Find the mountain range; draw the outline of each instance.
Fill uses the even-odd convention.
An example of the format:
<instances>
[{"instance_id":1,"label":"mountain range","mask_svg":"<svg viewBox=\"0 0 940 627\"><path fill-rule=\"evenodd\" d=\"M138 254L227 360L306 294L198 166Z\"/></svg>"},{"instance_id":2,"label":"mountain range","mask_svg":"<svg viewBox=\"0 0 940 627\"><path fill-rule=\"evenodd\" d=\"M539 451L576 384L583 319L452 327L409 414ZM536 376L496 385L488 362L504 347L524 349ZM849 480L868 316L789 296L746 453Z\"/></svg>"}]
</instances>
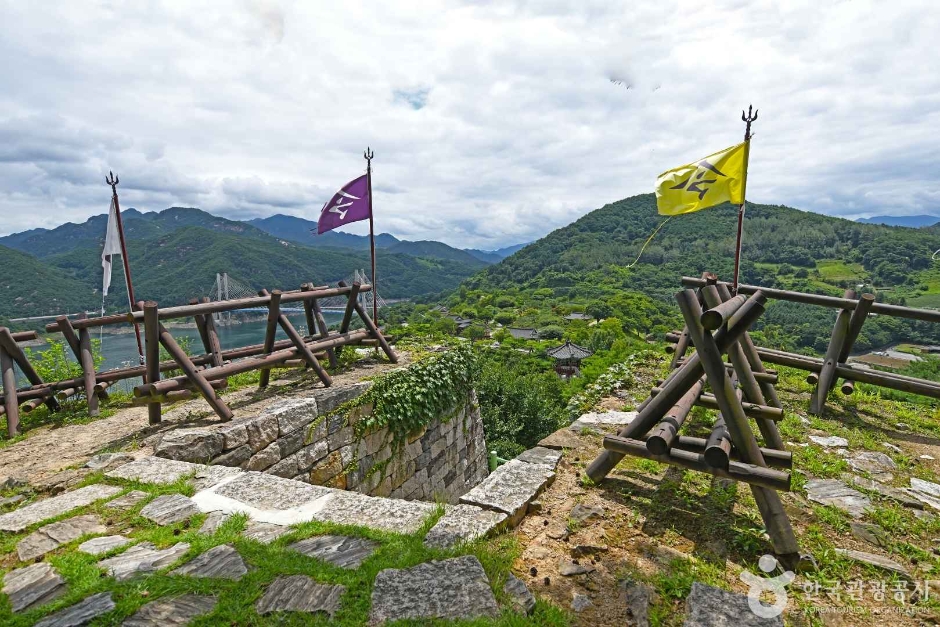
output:
<instances>
[{"instance_id":1,"label":"mountain range","mask_svg":"<svg viewBox=\"0 0 940 627\"><path fill-rule=\"evenodd\" d=\"M940 221L940 216L926 215L902 216L891 216L885 215L883 216L875 216L868 218L858 218L858 222L870 224L878 224L890 226L900 226L912 228L916 228L935 225Z\"/></svg>"},{"instance_id":2,"label":"mountain range","mask_svg":"<svg viewBox=\"0 0 940 627\"><path fill-rule=\"evenodd\" d=\"M317 223L283 215L245 222L225 219L194 208L173 207L163 211L143 213L131 208L121 211L137 299L151 299L166 305L180 304L208 294L217 273L227 272L231 277L254 288L292 289L309 280L323 285L347 278L357 269L369 269L369 237L337 232L316 236L310 233ZM0 317L18 317L101 308L101 253L108 215L91 216L84 224L67 223L52 229L36 229L0 238L1 287L14 297L0 300ZM475 254L432 241L408 242L384 233L376 237L379 292L384 298L406 298L450 290L462 280L493 262ZM119 310L126 301L126 292L117 266L106 303ZM496 251L474 251L484 255L497 255Z\"/></svg>"}]
</instances>

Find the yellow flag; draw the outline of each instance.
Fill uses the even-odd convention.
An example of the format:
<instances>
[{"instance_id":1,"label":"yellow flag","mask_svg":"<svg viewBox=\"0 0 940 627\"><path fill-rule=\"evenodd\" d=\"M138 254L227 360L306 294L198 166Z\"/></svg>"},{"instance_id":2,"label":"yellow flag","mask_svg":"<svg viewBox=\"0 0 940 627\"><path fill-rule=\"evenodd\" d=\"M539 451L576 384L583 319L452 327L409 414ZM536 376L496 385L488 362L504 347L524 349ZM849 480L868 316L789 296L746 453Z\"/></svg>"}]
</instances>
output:
<instances>
[{"instance_id":1,"label":"yellow flag","mask_svg":"<svg viewBox=\"0 0 940 627\"><path fill-rule=\"evenodd\" d=\"M694 163L681 166L662 173L656 180L656 192L658 213L662 215L678 215L697 211L729 201L733 204L743 204L746 180L749 142L743 142L710 155Z\"/></svg>"}]
</instances>

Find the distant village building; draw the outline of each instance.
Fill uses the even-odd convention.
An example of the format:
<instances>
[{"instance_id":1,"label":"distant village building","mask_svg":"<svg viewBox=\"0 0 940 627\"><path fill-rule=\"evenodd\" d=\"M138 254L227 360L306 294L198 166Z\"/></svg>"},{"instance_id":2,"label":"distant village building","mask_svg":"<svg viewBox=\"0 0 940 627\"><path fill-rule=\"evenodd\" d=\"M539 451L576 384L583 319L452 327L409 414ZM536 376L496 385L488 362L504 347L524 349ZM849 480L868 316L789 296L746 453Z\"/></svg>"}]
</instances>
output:
<instances>
[{"instance_id":1,"label":"distant village building","mask_svg":"<svg viewBox=\"0 0 940 627\"><path fill-rule=\"evenodd\" d=\"M546 350L546 354L555 360L555 370L558 375L566 379L580 375L580 361L594 354L588 349L566 341L563 345Z\"/></svg>"},{"instance_id":2,"label":"distant village building","mask_svg":"<svg viewBox=\"0 0 940 627\"><path fill-rule=\"evenodd\" d=\"M592 316L588 314L580 312L574 312L565 316L564 319L568 321L583 320L593 320Z\"/></svg>"},{"instance_id":3,"label":"distant village building","mask_svg":"<svg viewBox=\"0 0 940 627\"><path fill-rule=\"evenodd\" d=\"M509 331L512 337L517 339L536 340L540 338L537 330L532 328L515 328L509 327Z\"/></svg>"},{"instance_id":4,"label":"distant village building","mask_svg":"<svg viewBox=\"0 0 940 627\"><path fill-rule=\"evenodd\" d=\"M456 315L448 315L446 317L454 321L456 325L456 329L458 334L465 330L473 324L473 320L464 318L460 316Z\"/></svg>"}]
</instances>

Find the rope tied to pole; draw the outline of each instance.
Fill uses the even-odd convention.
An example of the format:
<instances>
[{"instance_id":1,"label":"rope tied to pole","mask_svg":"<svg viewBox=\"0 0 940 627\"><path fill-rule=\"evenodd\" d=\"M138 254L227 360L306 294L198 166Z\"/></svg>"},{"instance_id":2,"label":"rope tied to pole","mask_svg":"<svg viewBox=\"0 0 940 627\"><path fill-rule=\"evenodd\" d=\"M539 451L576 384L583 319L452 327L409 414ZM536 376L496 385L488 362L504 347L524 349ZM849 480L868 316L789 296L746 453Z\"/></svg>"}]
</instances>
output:
<instances>
[{"instance_id":1,"label":"rope tied to pole","mask_svg":"<svg viewBox=\"0 0 940 627\"><path fill-rule=\"evenodd\" d=\"M639 261L643 253L649 244L652 240L658 233L674 216L669 216L661 223L659 225L646 240L641 248L641 249L635 260L630 264L625 267L628 269L634 267Z\"/></svg>"}]
</instances>

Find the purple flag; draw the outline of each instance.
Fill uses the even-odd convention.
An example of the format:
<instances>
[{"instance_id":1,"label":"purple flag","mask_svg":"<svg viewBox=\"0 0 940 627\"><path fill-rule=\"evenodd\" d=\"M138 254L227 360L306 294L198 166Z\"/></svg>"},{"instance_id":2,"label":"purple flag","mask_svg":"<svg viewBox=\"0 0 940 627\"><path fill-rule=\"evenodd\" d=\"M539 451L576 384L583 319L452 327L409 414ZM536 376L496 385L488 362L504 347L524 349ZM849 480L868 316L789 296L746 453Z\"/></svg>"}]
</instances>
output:
<instances>
[{"instance_id":1,"label":"purple flag","mask_svg":"<svg viewBox=\"0 0 940 627\"><path fill-rule=\"evenodd\" d=\"M370 218L370 207L368 175L366 174L351 181L341 188L323 207L319 216L317 232L321 234L352 222L364 220Z\"/></svg>"}]
</instances>

